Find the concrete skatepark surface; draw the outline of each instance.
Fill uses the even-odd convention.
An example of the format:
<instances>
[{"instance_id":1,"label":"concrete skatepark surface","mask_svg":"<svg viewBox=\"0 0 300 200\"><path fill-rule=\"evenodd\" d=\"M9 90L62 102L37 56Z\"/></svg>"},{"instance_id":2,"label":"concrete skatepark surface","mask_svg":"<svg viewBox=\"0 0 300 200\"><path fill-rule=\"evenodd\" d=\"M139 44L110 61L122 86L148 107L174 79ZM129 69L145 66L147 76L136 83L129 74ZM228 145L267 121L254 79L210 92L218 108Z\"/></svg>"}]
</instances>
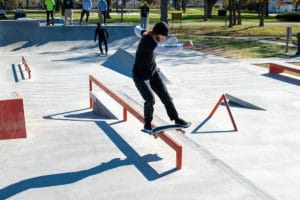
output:
<instances>
[{"instance_id":1,"label":"concrete skatepark surface","mask_svg":"<svg viewBox=\"0 0 300 200\"><path fill-rule=\"evenodd\" d=\"M102 57L95 54L98 50L97 43L92 42L95 26L49 27L34 27L35 31L25 25L15 26L0 22L0 84L1 98L6 98L12 92L18 92L23 99L27 134L27 138L21 139L0 140L0 199L206 199L299 199L300 175L300 135L300 98L299 79L285 75L270 75L267 69L252 65L253 62L266 62L271 60L232 60L205 54L191 50L187 50L157 55L157 63L167 82L168 89L182 118L192 121L192 125L184 135L178 132L168 131L171 136L183 146L183 160L182 169L175 169L175 152L163 142L141 132L142 124L129 114L127 122L122 121L122 108L108 96L103 93L100 100L117 118L109 119L94 114L89 107L89 93L88 76L91 74L142 112L143 102L130 77L130 64L133 60L138 39L133 33L133 26L106 26L112 38L109 42L109 57ZM234 105L230 107L238 129L234 131L229 117L224 105L220 105L213 117L207 120L209 114L221 96L226 93L264 109L258 110ZM19 65L23 55L32 70L32 78L21 78L19 70L16 75L18 82L12 71L12 65ZM161 102L156 98L155 111L155 122L162 124L170 123ZM171 37L167 42L176 42L176 37ZM297 61L296 57L286 61Z\"/></svg>"}]
</instances>

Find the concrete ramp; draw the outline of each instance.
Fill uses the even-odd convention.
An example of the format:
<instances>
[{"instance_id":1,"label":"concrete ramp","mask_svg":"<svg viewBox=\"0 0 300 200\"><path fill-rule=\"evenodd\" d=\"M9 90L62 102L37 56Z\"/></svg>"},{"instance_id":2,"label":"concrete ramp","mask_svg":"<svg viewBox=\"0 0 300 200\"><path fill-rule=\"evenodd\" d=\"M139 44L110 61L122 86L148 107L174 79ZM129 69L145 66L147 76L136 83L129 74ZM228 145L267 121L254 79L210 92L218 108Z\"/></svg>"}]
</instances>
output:
<instances>
[{"instance_id":1,"label":"concrete ramp","mask_svg":"<svg viewBox=\"0 0 300 200\"><path fill-rule=\"evenodd\" d=\"M38 20L21 21L15 20L0 20L0 47L2 47L13 44L17 42L23 41L27 42L23 46L23 48L34 46L39 46L50 42L61 41L92 41L94 37L96 26L90 25L92 26L40 26ZM108 32L110 37L109 42L132 36L133 34L133 26L122 26L121 30L119 26L105 26ZM120 29L121 31L122 34L120 34Z\"/></svg>"},{"instance_id":2,"label":"concrete ramp","mask_svg":"<svg viewBox=\"0 0 300 200\"><path fill-rule=\"evenodd\" d=\"M134 56L128 52L122 49L123 48L118 48L118 50L105 61L102 65L121 74L131 78L132 76L132 69L134 62Z\"/></svg>"}]
</instances>

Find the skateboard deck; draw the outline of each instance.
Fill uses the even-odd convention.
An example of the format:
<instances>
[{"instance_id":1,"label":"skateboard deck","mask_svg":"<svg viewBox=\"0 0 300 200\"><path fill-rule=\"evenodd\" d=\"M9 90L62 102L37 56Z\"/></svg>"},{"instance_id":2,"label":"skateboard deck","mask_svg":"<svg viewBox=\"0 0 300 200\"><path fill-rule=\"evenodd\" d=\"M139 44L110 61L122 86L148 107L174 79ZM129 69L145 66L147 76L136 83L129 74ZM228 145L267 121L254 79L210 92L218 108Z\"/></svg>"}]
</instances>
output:
<instances>
[{"instance_id":1,"label":"skateboard deck","mask_svg":"<svg viewBox=\"0 0 300 200\"><path fill-rule=\"evenodd\" d=\"M108 57L107 56L109 55L104 53L102 54L99 52L95 52L96 56Z\"/></svg>"},{"instance_id":2,"label":"skateboard deck","mask_svg":"<svg viewBox=\"0 0 300 200\"><path fill-rule=\"evenodd\" d=\"M154 134L158 133L168 130L174 130L179 131L184 134L185 134L185 130L183 129L190 127L191 125L190 121L188 124L188 126L184 126L175 124L166 125L160 126L153 128L151 132L147 132L142 129L142 131L151 135L156 135Z\"/></svg>"}]
</instances>

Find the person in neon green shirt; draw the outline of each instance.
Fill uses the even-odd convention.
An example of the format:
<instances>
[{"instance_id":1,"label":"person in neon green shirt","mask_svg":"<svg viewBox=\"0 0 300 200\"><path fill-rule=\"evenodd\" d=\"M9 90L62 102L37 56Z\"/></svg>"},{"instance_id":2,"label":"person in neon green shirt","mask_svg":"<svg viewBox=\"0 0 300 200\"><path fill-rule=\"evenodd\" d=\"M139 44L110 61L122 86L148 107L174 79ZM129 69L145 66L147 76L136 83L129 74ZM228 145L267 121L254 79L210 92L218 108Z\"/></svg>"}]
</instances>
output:
<instances>
[{"instance_id":1,"label":"person in neon green shirt","mask_svg":"<svg viewBox=\"0 0 300 200\"><path fill-rule=\"evenodd\" d=\"M51 14L51 24L54 25L54 13L55 1L53 0L45 0L45 4L44 4L46 9L47 19L47 25L50 25L50 22L49 18Z\"/></svg>"}]
</instances>

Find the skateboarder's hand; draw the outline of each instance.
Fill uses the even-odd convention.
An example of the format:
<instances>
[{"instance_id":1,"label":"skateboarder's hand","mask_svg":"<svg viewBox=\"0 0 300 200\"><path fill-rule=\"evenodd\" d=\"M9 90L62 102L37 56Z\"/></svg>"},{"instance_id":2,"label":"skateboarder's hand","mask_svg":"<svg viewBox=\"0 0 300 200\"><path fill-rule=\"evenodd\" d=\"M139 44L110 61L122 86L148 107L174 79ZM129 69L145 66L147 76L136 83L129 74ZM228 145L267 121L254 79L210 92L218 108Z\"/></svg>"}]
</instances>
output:
<instances>
[{"instance_id":1,"label":"skateboarder's hand","mask_svg":"<svg viewBox=\"0 0 300 200\"><path fill-rule=\"evenodd\" d=\"M183 44L184 49L185 48L189 48L193 46L193 42L190 40L188 41Z\"/></svg>"}]
</instances>

